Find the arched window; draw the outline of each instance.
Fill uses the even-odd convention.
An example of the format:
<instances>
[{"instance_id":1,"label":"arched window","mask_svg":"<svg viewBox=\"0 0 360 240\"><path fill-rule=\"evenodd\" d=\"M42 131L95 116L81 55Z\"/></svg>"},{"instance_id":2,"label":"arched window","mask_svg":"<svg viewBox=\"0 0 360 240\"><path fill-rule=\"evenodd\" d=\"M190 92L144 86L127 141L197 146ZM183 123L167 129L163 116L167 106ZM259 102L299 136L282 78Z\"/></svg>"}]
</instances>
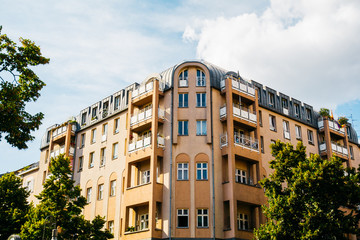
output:
<instances>
[{"instance_id":1,"label":"arched window","mask_svg":"<svg viewBox=\"0 0 360 240\"><path fill-rule=\"evenodd\" d=\"M205 74L203 71L199 70L197 70L196 86L204 86L206 85L206 81Z\"/></svg>"},{"instance_id":2,"label":"arched window","mask_svg":"<svg viewBox=\"0 0 360 240\"><path fill-rule=\"evenodd\" d=\"M188 85L188 70L185 70L181 72L179 76L179 87L187 87Z\"/></svg>"}]
</instances>

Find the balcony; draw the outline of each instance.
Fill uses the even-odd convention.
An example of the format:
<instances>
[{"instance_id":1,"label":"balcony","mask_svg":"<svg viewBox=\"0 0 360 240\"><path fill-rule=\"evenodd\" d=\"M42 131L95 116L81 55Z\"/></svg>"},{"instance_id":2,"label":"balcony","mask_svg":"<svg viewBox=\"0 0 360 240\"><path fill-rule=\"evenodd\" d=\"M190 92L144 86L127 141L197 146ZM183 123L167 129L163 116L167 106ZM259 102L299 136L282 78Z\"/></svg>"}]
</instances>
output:
<instances>
[{"instance_id":1,"label":"balcony","mask_svg":"<svg viewBox=\"0 0 360 240\"><path fill-rule=\"evenodd\" d=\"M332 120L328 120L328 125L330 130L332 130L336 133L340 134L342 136L346 135L345 134L345 128L341 128L337 122ZM318 126L321 131L324 127L324 123L323 119L320 119L318 122Z\"/></svg>"},{"instance_id":2,"label":"balcony","mask_svg":"<svg viewBox=\"0 0 360 240\"><path fill-rule=\"evenodd\" d=\"M144 85L142 85L138 88L132 91L132 99L135 99L152 91L153 89L154 82L150 82Z\"/></svg>"},{"instance_id":3,"label":"balcony","mask_svg":"<svg viewBox=\"0 0 360 240\"><path fill-rule=\"evenodd\" d=\"M348 156L348 151L346 146L343 146L335 142L332 142L331 144L331 148L332 152L338 155L343 156ZM326 152L327 148L326 143L324 142L319 145L320 150L321 154L322 152Z\"/></svg>"},{"instance_id":4,"label":"balcony","mask_svg":"<svg viewBox=\"0 0 360 240\"><path fill-rule=\"evenodd\" d=\"M234 116L242 119L256 124L257 122L257 118L256 113L255 111L251 111L247 108L241 106L237 104L233 104L233 114Z\"/></svg>"},{"instance_id":5,"label":"balcony","mask_svg":"<svg viewBox=\"0 0 360 240\"><path fill-rule=\"evenodd\" d=\"M132 126L140 123L147 120L148 118L149 120L152 116L152 108L147 109L146 111L142 111L138 114L137 115L133 115L130 120L130 126Z\"/></svg>"},{"instance_id":6,"label":"balcony","mask_svg":"<svg viewBox=\"0 0 360 240\"><path fill-rule=\"evenodd\" d=\"M232 79L232 89L236 90L252 97L255 97L255 90L254 86L250 83L246 81L233 78ZM225 79L222 79L220 83L221 90L224 90L225 88Z\"/></svg>"},{"instance_id":7,"label":"balcony","mask_svg":"<svg viewBox=\"0 0 360 240\"><path fill-rule=\"evenodd\" d=\"M129 148L128 148L129 153L137 151L141 149L148 148L146 147L151 147L151 137L148 137L144 138L140 138L129 143Z\"/></svg>"},{"instance_id":8,"label":"balcony","mask_svg":"<svg viewBox=\"0 0 360 240\"><path fill-rule=\"evenodd\" d=\"M258 140L244 135L240 135L239 133L235 132L234 135L234 141L235 145L241 146L241 147L249 149L249 150L259 152L259 147Z\"/></svg>"}]
</instances>

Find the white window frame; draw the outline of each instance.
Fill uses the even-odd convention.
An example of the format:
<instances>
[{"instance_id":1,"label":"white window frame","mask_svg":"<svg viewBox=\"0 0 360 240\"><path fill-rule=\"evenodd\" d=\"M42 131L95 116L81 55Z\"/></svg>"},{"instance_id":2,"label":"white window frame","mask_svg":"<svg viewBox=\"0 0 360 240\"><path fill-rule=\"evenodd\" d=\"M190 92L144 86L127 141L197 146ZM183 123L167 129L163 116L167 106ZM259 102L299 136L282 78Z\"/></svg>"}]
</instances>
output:
<instances>
[{"instance_id":1,"label":"white window frame","mask_svg":"<svg viewBox=\"0 0 360 240\"><path fill-rule=\"evenodd\" d=\"M308 130L307 134L308 132L308 141L310 144L314 144L314 139L313 132L314 131Z\"/></svg>"},{"instance_id":2,"label":"white window frame","mask_svg":"<svg viewBox=\"0 0 360 240\"><path fill-rule=\"evenodd\" d=\"M150 183L150 170L145 170L147 171L143 171L141 174L141 184L145 184Z\"/></svg>"},{"instance_id":3,"label":"white window frame","mask_svg":"<svg viewBox=\"0 0 360 240\"><path fill-rule=\"evenodd\" d=\"M189 226L189 209L177 209L177 228L188 228ZM187 226L179 226L179 217L186 217L187 219Z\"/></svg>"},{"instance_id":4,"label":"white window frame","mask_svg":"<svg viewBox=\"0 0 360 240\"><path fill-rule=\"evenodd\" d=\"M188 93L180 93L178 94L179 96L179 108L188 108ZM187 99L186 100L185 102L185 95Z\"/></svg>"},{"instance_id":5,"label":"white window frame","mask_svg":"<svg viewBox=\"0 0 360 240\"><path fill-rule=\"evenodd\" d=\"M120 96L116 96L114 99L114 110L118 110L120 106Z\"/></svg>"},{"instance_id":6,"label":"white window frame","mask_svg":"<svg viewBox=\"0 0 360 240\"><path fill-rule=\"evenodd\" d=\"M116 194L116 180L112 180L111 182L110 180L110 196L115 196Z\"/></svg>"},{"instance_id":7,"label":"white window frame","mask_svg":"<svg viewBox=\"0 0 360 240\"><path fill-rule=\"evenodd\" d=\"M354 157L353 146L349 146L350 157L353 161L354 159Z\"/></svg>"},{"instance_id":8,"label":"white window frame","mask_svg":"<svg viewBox=\"0 0 360 240\"><path fill-rule=\"evenodd\" d=\"M297 125L295 125L296 139L301 140L302 139L301 126Z\"/></svg>"},{"instance_id":9,"label":"white window frame","mask_svg":"<svg viewBox=\"0 0 360 240\"><path fill-rule=\"evenodd\" d=\"M102 148L101 147L100 156L100 167L101 167L105 166L106 160L106 147Z\"/></svg>"},{"instance_id":10,"label":"white window frame","mask_svg":"<svg viewBox=\"0 0 360 240\"><path fill-rule=\"evenodd\" d=\"M247 214L242 213L238 213L237 216L238 230L249 230L249 219Z\"/></svg>"},{"instance_id":11,"label":"white window frame","mask_svg":"<svg viewBox=\"0 0 360 240\"><path fill-rule=\"evenodd\" d=\"M177 174L177 180L189 180L189 171L188 166L189 168L189 163L179 163L177 164L178 169Z\"/></svg>"},{"instance_id":12,"label":"white window frame","mask_svg":"<svg viewBox=\"0 0 360 240\"><path fill-rule=\"evenodd\" d=\"M180 86L180 82L181 80L185 80L186 81L186 85L181 87L188 87L188 70L186 69L182 71L179 76L179 88Z\"/></svg>"},{"instance_id":13,"label":"white window frame","mask_svg":"<svg viewBox=\"0 0 360 240\"><path fill-rule=\"evenodd\" d=\"M113 144L112 151L112 159L117 159L118 157L118 146L119 146L118 142L117 142Z\"/></svg>"},{"instance_id":14,"label":"white window frame","mask_svg":"<svg viewBox=\"0 0 360 240\"><path fill-rule=\"evenodd\" d=\"M87 203L91 203L91 197L92 191L92 187L88 187L90 188L87 188L86 193L86 201Z\"/></svg>"},{"instance_id":15,"label":"white window frame","mask_svg":"<svg viewBox=\"0 0 360 240\"><path fill-rule=\"evenodd\" d=\"M148 227L149 215L147 214L142 214L144 215L140 215L140 230L144 230L149 228Z\"/></svg>"},{"instance_id":16,"label":"white window frame","mask_svg":"<svg viewBox=\"0 0 360 240\"><path fill-rule=\"evenodd\" d=\"M198 87L202 87L206 86L206 80L205 73L201 70L197 70L196 82L196 86Z\"/></svg>"},{"instance_id":17,"label":"white window frame","mask_svg":"<svg viewBox=\"0 0 360 240\"><path fill-rule=\"evenodd\" d=\"M276 131L276 117L272 115L269 115L269 122L270 130L275 131Z\"/></svg>"},{"instance_id":18,"label":"white window frame","mask_svg":"<svg viewBox=\"0 0 360 240\"><path fill-rule=\"evenodd\" d=\"M207 135L207 121L205 120L200 120L196 121L196 135L199 136L203 136Z\"/></svg>"},{"instance_id":19,"label":"white window frame","mask_svg":"<svg viewBox=\"0 0 360 240\"><path fill-rule=\"evenodd\" d=\"M203 162L200 162L196 163L196 180L208 180L208 164Z\"/></svg>"},{"instance_id":20,"label":"white window frame","mask_svg":"<svg viewBox=\"0 0 360 240\"><path fill-rule=\"evenodd\" d=\"M182 120L178 121L178 135L181 136L187 136L189 135L188 130L188 120ZM181 125L181 129L180 127ZM181 130L183 131L180 131Z\"/></svg>"},{"instance_id":21,"label":"white window frame","mask_svg":"<svg viewBox=\"0 0 360 240\"><path fill-rule=\"evenodd\" d=\"M98 129L95 128L91 130L91 142L92 144L96 142L96 130Z\"/></svg>"},{"instance_id":22,"label":"white window frame","mask_svg":"<svg viewBox=\"0 0 360 240\"><path fill-rule=\"evenodd\" d=\"M209 226L209 218L208 213L209 213L208 209L197 209L197 227L200 228L208 228Z\"/></svg>"},{"instance_id":23,"label":"white window frame","mask_svg":"<svg viewBox=\"0 0 360 240\"><path fill-rule=\"evenodd\" d=\"M83 160L84 160L83 156L80 156L79 159L79 165L78 172L81 172L83 168Z\"/></svg>"},{"instance_id":24,"label":"white window frame","mask_svg":"<svg viewBox=\"0 0 360 240\"><path fill-rule=\"evenodd\" d=\"M81 141L80 146L81 144L80 148L83 148L85 145L85 138L86 136L84 132L82 135L81 133Z\"/></svg>"},{"instance_id":25,"label":"white window frame","mask_svg":"<svg viewBox=\"0 0 360 240\"><path fill-rule=\"evenodd\" d=\"M107 139L108 124L106 123L107 124L103 124L102 129L102 142L106 141Z\"/></svg>"},{"instance_id":26,"label":"white window frame","mask_svg":"<svg viewBox=\"0 0 360 240\"><path fill-rule=\"evenodd\" d=\"M269 97L269 106L270 106L274 107L275 105L275 94L271 92L268 92L269 94L268 93Z\"/></svg>"},{"instance_id":27,"label":"white window frame","mask_svg":"<svg viewBox=\"0 0 360 240\"><path fill-rule=\"evenodd\" d=\"M108 221L108 228L109 232L113 234L114 232L114 221Z\"/></svg>"},{"instance_id":28,"label":"white window frame","mask_svg":"<svg viewBox=\"0 0 360 240\"><path fill-rule=\"evenodd\" d=\"M98 200L103 200L104 185L105 184L99 184L98 187Z\"/></svg>"},{"instance_id":29,"label":"white window frame","mask_svg":"<svg viewBox=\"0 0 360 240\"><path fill-rule=\"evenodd\" d=\"M118 118L117 117L114 121L114 134L115 134L119 133L119 125L120 119Z\"/></svg>"},{"instance_id":30,"label":"white window frame","mask_svg":"<svg viewBox=\"0 0 360 240\"><path fill-rule=\"evenodd\" d=\"M206 107L206 93L196 93L196 107Z\"/></svg>"},{"instance_id":31,"label":"white window frame","mask_svg":"<svg viewBox=\"0 0 360 240\"><path fill-rule=\"evenodd\" d=\"M283 124L284 138L289 139L290 139L290 131L289 122L285 120L283 120ZM287 138L286 134L287 132L288 136Z\"/></svg>"},{"instance_id":32,"label":"white window frame","mask_svg":"<svg viewBox=\"0 0 360 240\"><path fill-rule=\"evenodd\" d=\"M94 167L94 158L95 152L91 152L89 155L89 168L90 168Z\"/></svg>"},{"instance_id":33,"label":"white window frame","mask_svg":"<svg viewBox=\"0 0 360 240\"><path fill-rule=\"evenodd\" d=\"M310 108L306 108L306 115L307 121L311 121L311 109Z\"/></svg>"},{"instance_id":34,"label":"white window frame","mask_svg":"<svg viewBox=\"0 0 360 240\"><path fill-rule=\"evenodd\" d=\"M297 117L301 116L300 115L300 105L296 103L294 105L294 115Z\"/></svg>"},{"instance_id":35,"label":"white window frame","mask_svg":"<svg viewBox=\"0 0 360 240\"><path fill-rule=\"evenodd\" d=\"M235 169L235 181L238 183L247 184L247 171L240 169Z\"/></svg>"},{"instance_id":36,"label":"white window frame","mask_svg":"<svg viewBox=\"0 0 360 240\"><path fill-rule=\"evenodd\" d=\"M87 116L87 112L84 112L83 114L82 112L81 125L85 125L86 123Z\"/></svg>"}]
</instances>

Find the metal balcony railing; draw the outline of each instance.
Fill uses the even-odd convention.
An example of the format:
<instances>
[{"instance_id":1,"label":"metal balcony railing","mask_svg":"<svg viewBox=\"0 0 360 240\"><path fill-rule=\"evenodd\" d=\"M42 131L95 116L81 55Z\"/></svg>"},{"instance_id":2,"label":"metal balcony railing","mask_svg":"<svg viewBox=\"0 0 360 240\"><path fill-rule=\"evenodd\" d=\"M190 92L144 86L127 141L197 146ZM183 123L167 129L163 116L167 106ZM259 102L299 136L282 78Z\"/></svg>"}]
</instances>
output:
<instances>
[{"instance_id":1,"label":"metal balcony railing","mask_svg":"<svg viewBox=\"0 0 360 240\"><path fill-rule=\"evenodd\" d=\"M247 108L239 105L240 104L233 104L233 115L242 119L255 123L257 123L257 118L256 113L255 111L251 111Z\"/></svg>"},{"instance_id":2,"label":"metal balcony railing","mask_svg":"<svg viewBox=\"0 0 360 240\"><path fill-rule=\"evenodd\" d=\"M232 77L227 77L232 79L232 88L254 97L255 95L255 87L250 83L246 81L238 79L236 79ZM220 86L222 90L225 88L225 79L224 79L220 81Z\"/></svg>"},{"instance_id":3,"label":"metal balcony railing","mask_svg":"<svg viewBox=\"0 0 360 240\"><path fill-rule=\"evenodd\" d=\"M338 123L334 121L329 119L328 122L329 128L338 132L342 134L345 134L345 128L343 128L339 127ZM324 123L323 119L321 119L318 121L318 125L319 129L322 129L324 127Z\"/></svg>"},{"instance_id":4,"label":"metal balcony railing","mask_svg":"<svg viewBox=\"0 0 360 240\"><path fill-rule=\"evenodd\" d=\"M132 99L134 99L143 95L147 93L152 91L153 89L154 82L150 82L144 85L141 85L136 89L132 91Z\"/></svg>"},{"instance_id":5,"label":"metal balcony railing","mask_svg":"<svg viewBox=\"0 0 360 240\"><path fill-rule=\"evenodd\" d=\"M346 146L343 146L335 142L331 142L331 148L333 152L346 156L348 156L348 151ZM320 152L323 152L327 150L327 147L325 142L321 142L319 146Z\"/></svg>"},{"instance_id":6,"label":"metal balcony railing","mask_svg":"<svg viewBox=\"0 0 360 240\"><path fill-rule=\"evenodd\" d=\"M251 149L249 150L259 151L259 147L258 140L244 135L238 134L240 133L235 132L234 135L234 141L235 145L239 145L246 148Z\"/></svg>"}]
</instances>

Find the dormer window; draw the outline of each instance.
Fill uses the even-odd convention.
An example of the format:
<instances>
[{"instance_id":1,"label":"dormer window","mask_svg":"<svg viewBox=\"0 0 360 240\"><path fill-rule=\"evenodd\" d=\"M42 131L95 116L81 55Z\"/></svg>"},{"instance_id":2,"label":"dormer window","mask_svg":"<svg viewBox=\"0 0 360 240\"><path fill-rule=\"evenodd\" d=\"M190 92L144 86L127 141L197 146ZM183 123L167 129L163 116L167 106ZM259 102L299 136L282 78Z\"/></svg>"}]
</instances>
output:
<instances>
[{"instance_id":1,"label":"dormer window","mask_svg":"<svg viewBox=\"0 0 360 240\"><path fill-rule=\"evenodd\" d=\"M300 108L299 104L296 104L295 102L294 107L294 112L296 117L299 117L300 115Z\"/></svg>"},{"instance_id":2,"label":"dormer window","mask_svg":"<svg viewBox=\"0 0 360 240\"><path fill-rule=\"evenodd\" d=\"M282 100L282 106L283 108L288 109L288 100L284 98Z\"/></svg>"},{"instance_id":3,"label":"dormer window","mask_svg":"<svg viewBox=\"0 0 360 240\"><path fill-rule=\"evenodd\" d=\"M114 99L114 110L117 110L119 107L120 100L120 96L116 96Z\"/></svg>"},{"instance_id":4,"label":"dormer window","mask_svg":"<svg viewBox=\"0 0 360 240\"><path fill-rule=\"evenodd\" d=\"M181 72L179 76L179 87L187 87L188 85L188 70L185 70Z\"/></svg>"},{"instance_id":5,"label":"dormer window","mask_svg":"<svg viewBox=\"0 0 360 240\"><path fill-rule=\"evenodd\" d=\"M92 108L92 120L96 119L97 115L97 107L93 107L95 108Z\"/></svg>"},{"instance_id":6,"label":"dormer window","mask_svg":"<svg viewBox=\"0 0 360 240\"><path fill-rule=\"evenodd\" d=\"M307 121L311 121L311 109L307 108L306 109L306 113Z\"/></svg>"},{"instance_id":7,"label":"dormer window","mask_svg":"<svg viewBox=\"0 0 360 240\"><path fill-rule=\"evenodd\" d=\"M199 70L197 70L196 86L204 86L206 85L206 81L205 74L203 71Z\"/></svg>"},{"instance_id":8,"label":"dormer window","mask_svg":"<svg viewBox=\"0 0 360 240\"><path fill-rule=\"evenodd\" d=\"M81 125L87 124L86 123L86 117L87 113L85 112L83 113L82 114L81 121Z\"/></svg>"},{"instance_id":9,"label":"dormer window","mask_svg":"<svg viewBox=\"0 0 360 240\"><path fill-rule=\"evenodd\" d=\"M275 95L272 93L270 92L268 93L269 97L269 105L272 107L276 106L275 105Z\"/></svg>"}]
</instances>

